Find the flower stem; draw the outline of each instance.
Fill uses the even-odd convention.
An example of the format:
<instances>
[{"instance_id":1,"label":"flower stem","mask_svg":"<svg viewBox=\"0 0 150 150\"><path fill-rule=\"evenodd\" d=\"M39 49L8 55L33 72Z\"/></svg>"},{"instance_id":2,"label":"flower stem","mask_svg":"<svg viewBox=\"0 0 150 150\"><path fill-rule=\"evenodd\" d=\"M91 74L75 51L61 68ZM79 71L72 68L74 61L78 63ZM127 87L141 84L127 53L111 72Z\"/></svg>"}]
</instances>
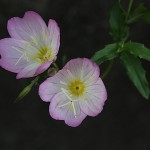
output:
<instances>
[{"instance_id":1,"label":"flower stem","mask_svg":"<svg viewBox=\"0 0 150 150\"><path fill-rule=\"evenodd\" d=\"M101 78L104 79L110 71L113 65L113 61L114 63L113 59L112 61L110 61L106 69L102 75Z\"/></svg>"},{"instance_id":2,"label":"flower stem","mask_svg":"<svg viewBox=\"0 0 150 150\"><path fill-rule=\"evenodd\" d=\"M128 19L132 6L134 0L130 0L129 3L127 11L126 20Z\"/></svg>"}]
</instances>

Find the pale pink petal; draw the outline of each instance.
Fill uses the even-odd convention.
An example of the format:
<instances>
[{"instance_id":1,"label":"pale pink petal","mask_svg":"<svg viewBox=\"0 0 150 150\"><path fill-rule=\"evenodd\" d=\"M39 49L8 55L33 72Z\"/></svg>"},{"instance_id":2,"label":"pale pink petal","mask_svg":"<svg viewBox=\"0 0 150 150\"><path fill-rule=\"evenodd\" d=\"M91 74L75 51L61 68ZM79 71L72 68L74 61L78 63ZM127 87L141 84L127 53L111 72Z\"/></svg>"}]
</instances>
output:
<instances>
[{"instance_id":1,"label":"pale pink petal","mask_svg":"<svg viewBox=\"0 0 150 150\"><path fill-rule=\"evenodd\" d=\"M71 80L72 82L72 75L69 74L71 73L67 70L64 69L60 70L54 75L56 76L54 76L48 79L50 79L50 82L57 84L59 84L60 88L62 87L65 88L68 84Z\"/></svg>"},{"instance_id":2,"label":"pale pink petal","mask_svg":"<svg viewBox=\"0 0 150 150\"><path fill-rule=\"evenodd\" d=\"M72 109L74 108L70 108L67 113L65 119L65 123L70 126L72 127L76 127L79 126L86 117L87 115L81 111L80 107L77 101L76 103L75 101L74 105L76 113L76 117Z\"/></svg>"},{"instance_id":3,"label":"pale pink petal","mask_svg":"<svg viewBox=\"0 0 150 150\"><path fill-rule=\"evenodd\" d=\"M51 47L53 51L53 56L55 57L57 54L59 49L60 43L60 30L55 20L50 19L48 24L49 36L49 40Z\"/></svg>"},{"instance_id":4,"label":"pale pink petal","mask_svg":"<svg viewBox=\"0 0 150 150\"><path fill-rule=\"evenodd\" d=\"M98 78L100 73L99 68L95 63L86 58L76 58L78 59L73 59L68 62L64 67L64 69L69 70L70 70L70 71L74 77L78 78L83 79L83 81L87 82L87 84L91 84L97 81Z\"/></svg>"},{"instance_id":5,"label":"pale pink petal","mask_svg":"<svg viewBox=\"0 0 150 150\"><path fill-rule=\"evenodd\" d=\"M61 70L56 74L52 77L50 77L40 85L39 92L39 94L42 100L48 102L50 102L53 96L59 92L63 90L61 89L67 89L67 86L69 82L70 80L71 82L71 78L68 73L64 68L63 70Z\"/></svg>"},{"instance_id":6,"label":"pale pink petal","mask_svg":"<svg viewBox=\"0 0 150 150\"><path fill-rule=\"evenodd\" d=\"M46 102L50 102L52 99L52 97L61 91L61 89L59 83L58 85L59 81L58 82L57 84L57 80L58 80L55 76L53 77L51 77L46 80L40 85L39 90L39 94L42 100ZM54 83L55 80L56 83Z\"/></svg>"},{"instance_id":7,"label":"pale pink petal","mask_svg":"<svg viewBox=\"0 0 150 150\"><path fill-rule=\"evenodd\" d=\"M50 104L49 111L52 118L58 120L65 120L66 116L71 104L67 97L65 96L63 92L60 92L56 94L53 98Z\"/></svg>"},{"instance_id":8,"label":"pale pink petal","mask_svg":"<svg viewBox=\"0 0 150 150\"><path fill-rule=\"evenodd\" d=\"M84 58L83 63L82 69L83 71L83 80L87 85L91 85L95 83L99 77L100 73L99 66L95 63L86 58Z\"/></svg>"},{"instance_id":9,"label":"pale pink petal","mask_svg":"<svg viewBox=\"0 0 150 150\"><path fill-rule=\"evenodd\" d=\"M107 93L104 85L101 79L99 78L95 84L88 87L87 88L86 93L83 99L84 100L80 100L80 106L83 112L88 115L91 116L95 116L97 115L102 111L103 107L104 104L107 98Z\"/></svg>"},{"instance_id":10,"label":"pale pink petal","mask_svg":"<svg viewBox=\"0 0 150 150\"><path fill-rule=\"evenodd\" d=\"M18 73L16 78L18 79L23 78L27 78L35 76L36 70L39 68L40 64L36 62L34 62L30 64L23 69Z\"/></svg>"},{"instance_id":11,"label":"pale pink petal","mask_svg":"<svg viewBox=\"0 0 150 150\"><path fill-rule=\"evenodd\" d=\"M37 70L36 69L35 76L42 73L46 70L48 69L52 62L53 61L51 61L43 63Z\"/></svg>"},{"instance_id":12,"label":"pale pink petal","mask_svg":"<svg viewBox=\"0 0 150 150\"><path fill-rule=\"evenodd\" d=\"M75 127L81 124L81 123L85 118L87 115L82 112L80 108L78 103L77 102L75 103L74 104L75 109L76 113L76 118L72 108L72 104L69 100L64 94L65 93L61 92L57 94L52 98L52 101L51 101L49 110L51 117L57 120L65 120L65 123L70 126Z\"/></svg>"},{"instance_id":13,"label":"pale pink petal","mask_svg":"<svg viewBox=\"0 0 150 150\"><path fill-rule=\"evenodd\" d=\"M88 101L86 101L82 99L79 101L79 102L81 110L87 115L89 116L93 116L93 117L97 115L99 111L96 109L95 110L95 106L92 105L94 104L90 105L89 105Z\"/></svg>"},{"instance_id":14,"label":"pale pink petal","mask_svg":"<svg viewBox=\"0 0 150 150\"><path fill-rule=\"evenodd\" d=\"M16 17L12 18L8 21L8 31L11 37L18 39L21 39L29 42L35 46L43 45L47 44L44 42L46 42L43 38L43 34L45 34L44 37L45 38L47 30L46 24L45 23L41 17L36 13L31 11L27 11L29 12L26 12L23 18Z\"/></svg>"},{"instance_id":15,"label":"pale pink petal","mask_svg":"<svg viewBox=\"0 0 150 150\"><path fill-rule=\"evenodd\" d=\"M18 40L11 38L8 38L0 40L0 53L1 57L0 62L1 67L2 67L7 70L12 72L17 73L21 71L22 69L28 65L29 65L29 63L26 59L22 57L26 49L26 43L20 40Z\"/></svg>"},{"instance_id":16,"label":"pale pink petal","mask_svg":"<svg viewBox=\"0 0 150 150\"><path fill-rule=\"evenodd\" d=\"M77 78L81 78L82 74L83 69L82 71L83 59L81 58L76 58L78 59L73 59L68 62L64 67L64 69L69 70L73 76L73 77Z\"/></svg>"}]
</instances>

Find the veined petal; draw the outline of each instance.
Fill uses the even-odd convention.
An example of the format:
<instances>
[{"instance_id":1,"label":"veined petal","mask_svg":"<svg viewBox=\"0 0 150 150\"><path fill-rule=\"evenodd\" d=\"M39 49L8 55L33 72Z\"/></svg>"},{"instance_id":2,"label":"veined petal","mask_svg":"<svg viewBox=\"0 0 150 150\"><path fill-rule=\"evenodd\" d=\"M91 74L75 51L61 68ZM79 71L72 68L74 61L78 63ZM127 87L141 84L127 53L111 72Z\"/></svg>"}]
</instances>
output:
<instances>
[{"instance_id":1,"label":"veined petal","mask_svg":"<svg viewBox=\"0 0 150 150\"><path fill-rule=\"evenodd\" d=\"M57 94L53 97L51 102L49 112L50 110L50 114L52 117L53 118L57 120L65 120L65 123L70 126L75 127L79 125L84 120L87 115L82 112L79 106L78 102L73 102L73 103L65 96L63 92L61 92Z\"/></svg>"},{"instance_id":2,"label":"veined petal","mask_svg":"<svg viewBox=\"0 0 150 150\"><path fill-rule=\"evenodd\" d=\"M93 117L97 115L98 114L98 110L96 108L95 110L95 105L93 108L93 103L92 106L90 105L89 104L87 101L83 101L83 100L82 98L79 102L81 110L82 110L82 112L89 116L93 116Z\"/></svg>"},{"instance_id":3,"label":"veined petal","mask_svg":"<svg viewBox=\"0 0 150 150\"><path fill-rule=\"evenodd\" d=\"M61 93L57 93L53 98L50 104L49 110L51 117L57 120L64 120L71 105L71 103L68 99L64 94L63 92L59 92Z\"/></svg>"},{"instance_id":4,"label":"veined petal","mask_svg":"<svg viewBox=\"0 0 150 150\"><path fill-rule=\"evenodd\" d=\"M55 20L50 19L48 24L49 36L49 42L53 51L53 55L56 56L58 52L60 44L60 30Z\"/></svg>"},{"instance_id":5,"label":"veined petal","mask_svg":"<svg viewBox=\"0 0 150 150\"><path fill-rule=\"evenodd\" d=\"M17 73L21 71L22 69L28 65L29 65L29 61L28 63L26 54L27 50L26 47L27 47L26 43L24 41L11 38L7 38L5 39L0 40L0 53L1 57L0 64L2 68L3 66L3 68L12 72ZM34 48L30 47L31 50Z\"/></svg>"},{"instance_id":6,"label":"veined petal","mask_svg":"<svg viewBox=\"0 0 150 150\"><path fill-rule=\"evenodd\" d=\"M65 119L65 123L70 126L73 127L78 127L76 126L80 125L87 115L81 111L81 109L78 102L73 103L70 107L70 108L67 113ZM73 105L75 106L72 106ZM74 109L76 110L73 110Z\"/></svg>"},{"instance_id":7,"label":"veined petal","mask_svg":"<svg viewBox=\"0 0 150 150\"><path fill-rule=\"evenodd\" d=\"M77 78L81 78L82 74L82 70L83 60L82 58L76 58L78 59L73 59L68 62L64 67L64 69L69 70L73 76L73 77Z\"/></svg>"},{"instance_id":8,"label":"veined petal","mask_svg":"<svg viewBox=\"0 0 150 150\"><path fill-rule=\"evenodd\" d=\"M50 62L46 62L39 67L36 71L35 74L35 76L39 74L44 72L44 71L48 69L52 62L53 61L48 61Z\"/></svg>"},{"instance_id":9,"label":"veined petal","mask_svg":"<svg viewBox=\"0 0 150 150\"><path fill-rule=\"evenodd\" d=\"M55 81L57 82L57 80L55 76L50 78L49 78L42 83L39 88L39 94L42 100L46 102L50 102L54 96L55 95L60 92L61 92L61 89L59 83L60 82L56 83L52 82Z\"/></svg>"},{"instance_id":10,"label":"veined petal","mask_svg":"<svg viewBox=\"0 0 150 150\"><path fill-rule=\"evenodd\" d=\"M102 111L105 100L106 102L107 97L107 93L104 85L101 79L99 78L95 84L91 85L88 87L87 88L86 92L83 98L83 100L80 100L80 106L83 112L88 115L91 116L95 116L97 115Z\"/></svg>"},{"instance_id":11,"label":"veined petal","mask_svg":"<svg viewBox=\"0 0 150 150\"><path fill-rule=\"evenodd\" d=\"M38 47L44 45L48 44L44 42L47 42L47 37L46 32L47 34L47 28L45 23L41 17L36 13L31 11L27 11L29 12L26 12L23 18L16 17L12 18L8 21L8 27L7 25L8 31L11 37L18 39L24 40L30 42L30 44L31 44Z\"/></svg>"},{"instance_id":12,"label":"veined petal","mask_svg":"<svg viewBox=\"0 0 150 150\"><path fill-rule=\"evenodd\" d=\"M70 71L73 75L73 76L77 78L84 79L82 80L88 83L86 84L91 84L97 81L98 78L100 73L99 68L95 63L86 58L76 58L78 59L73 59L67 63L64 67L64 69L66 69L70 70Z\"/></svg>"},{"instance_id":13,"label":"veined petal","mask_svg":"<svg viewBox=\"0 0 150 150\"><path fill-rule=\"evenodd\" d=\"M64 120L67 125L74 127L78 126L84 120L87 115L91 116L95 116L97 115L102 111L104 103L107 98L107 93L104 85L102 81L99 77L99 68L96 64L89 60L85 58L84 59L80 58L69 61L65 66L65 67L52 77L48 78L40 87L39 93L41 97L44 101L48 101L51 102L49 107L50 115L55 119L60 120Z\"/></svg>"},{"instance_id":14,"label":"veined petal","mask_svg":"<svg viewBox=\"0 0 150 150\"><path fill-rule=\"evenodd\" d=\"M87 85L91 85L95 83L99 77L100 73L100 71L99 67L95 62L89 61L89 59L84 58L82 69L83 71L84 69L83 74L82 78L83 76L83 80Z\"/></svg>"},{"instance_id":15,"label":"veined petal","mask_svg":"<svg viewBox=\"0 0 150 150\"><path fill-rule=\"evenodd\" d=\"M42 100L46 102L50 102L53 96L60 92L61 91L67 89L68 82L71 81L72 78L70 77L69 72L68 74L66 70L61 70L52 77L50 77L40 85L39 90L39 94Z\"/></svg>"},{"instance_id":16,"label":"veined petal","mask_svg":"<svg viewBox=\"0 0 150 150\"><path fill-rule=\"evenodd\" d=\"M50 79L50 83L51 82L55 84L59 84L60 88L62 88L63 87L64 89L73 78L72 75L69 70L63 69L61 70L60 70L55 74L56 75L47 79Z\"/></svg>"},{"instance_id":17,"label":"veined petal","mask_svg":"<svg viewBox=\"0 0 150 150\"><path fill-rule=\"evenodd\" d=\"M23 69L18 73L16 78L18 79L23 78L27 78L35 76L36 70L39 68L40 64L36 62L34 62L30 64Z\"/></svg>"}]
</instances>

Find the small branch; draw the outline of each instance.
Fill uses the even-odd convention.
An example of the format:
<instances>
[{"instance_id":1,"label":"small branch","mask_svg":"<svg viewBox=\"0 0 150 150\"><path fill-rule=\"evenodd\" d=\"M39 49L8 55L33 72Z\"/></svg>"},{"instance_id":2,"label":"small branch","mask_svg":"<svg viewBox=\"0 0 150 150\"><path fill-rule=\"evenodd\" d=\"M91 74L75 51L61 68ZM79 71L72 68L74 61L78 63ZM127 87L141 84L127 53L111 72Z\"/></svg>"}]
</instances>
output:
<instances>
[{"instance_id":1,"label":"small branch","mask_svg":"<svg viewBox=\"0 0 150 150\"><path fill-rule=\"evenodd\" d=\"M133 2L135 0L130 0L129 3L127 12L126 19L127 20L129 16Z\"/></svg>"},{"instance_id":2,"label":"small branch","mask_svg":"<svg viewBox=\"0 0 150 150\"><path fill-rule=\"evenodd\" d=\"M107 67L103 74L102 74L101 78L104 79L110 71L113 65L113 61L114 63L113 59L112 62L111 60Z\"/></svg>"}]
</instances>

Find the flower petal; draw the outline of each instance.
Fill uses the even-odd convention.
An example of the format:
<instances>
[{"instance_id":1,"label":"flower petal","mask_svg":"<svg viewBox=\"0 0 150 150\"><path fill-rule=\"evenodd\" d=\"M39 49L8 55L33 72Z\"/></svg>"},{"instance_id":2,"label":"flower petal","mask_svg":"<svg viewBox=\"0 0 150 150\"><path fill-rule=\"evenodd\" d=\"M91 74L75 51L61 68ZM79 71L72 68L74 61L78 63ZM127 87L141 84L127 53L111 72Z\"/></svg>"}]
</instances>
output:
<instances>
[{"instance_id":1,"label":"flower petal","mask_svg":"<svg viewBox=\"0 0 150 150\"><path fill-rule=\"evenodd\" d=\"M72 109L73 109L71 105L71 107L68 111L65 118L65 123L70 126L73 127L78 127L76 126L80 125L87 115L81 111L80 107L78 102L75 102L74 105L76 113L76 118L75 115Z\"/></svg>"},{"instance_id":2,"label":"flower petal","mask_svg":"<svg viewBox=\"0 0 150 150\"><path fill-rule=\"evenodd\" d=\"M8 21L8 27L7 25L8 31L11 37L18 39L24 40L29 42L35 46L43 45L47 44L45 42L46 37L47 29L46 25L42 18L36 13L32 11L27 11L29 12L26 12L23 18L16 17L12 18Z\"/></svg>"},{"instance_id":3,"label":"flower petal","mask_svg":"<svg viewBox=\"0 0 150 150\"><path fill-rule=\"evenodd\" d=\"M83 80L87 85L91 85L95 83L99 77L100 73L100 71L99 67L96 63L91 61L88 59L84 58L83 64L82 68L83 72L82 78L83 76Z\"/></svg>"},{"instance_id":4,"label":"flower petal","mask_svg":"<svg viewBox=\"0 0 150 150\"><path fill-rule=\"evenodd\" d=\"M83 59L81 58L76 58L78 59L73 59L68 62L64 67L64 69L69 70L73 76L73 77L78 78L82 77L81 76L82 67L83 63Z\"/></svg>"},{"instance_id":5,"label":"flower petal","mask_svg":"<svg viewBox=\"0 0 150 150\"><path fill-rule=\"evenodd\" d=\"M56 77L54 76L55 77L51 77L46 80L40 85L39 90L39 94L42 100L46 102L50 102L53 96L60 92L61 90L60 85L58 84L59 82L58 80L58 83L54 83L53 81L57 81Z\"/></svg>"},{"instance_id":6,"label":"flower petal","mask_svg":"<svg viewBox=\"0 0 150 150\"><path fill-rule=\"evenodd\" d=\"M102 111L105 100L106 102L107 97L107 93L104 85L101 79L99 78L95 84L88 87L87 88L86 94L85 95L83 99L84 100L80 100L80 106L82 111L86 114L90 116L95 116L97 115Z\"/></svg>"},{"instance_id":7,"label":"flower petal","mask_svg":"<svg viewBox=\"0 0 150 150\"><path fill-rule=\"evenodd\" d=\"M40 85L39 92L39 94L42 100L46 102L50 102L53 96L63 90L62 89L64 89L64 90L67 89L68 82L71 81L71 77L70 77L68 72L64 69L62 70L61 70L56 74L52 77L50 77Z\"/></svg>"},{"instance_id":8,"label":"flower petal","mask_svg":"<svg viewBox=\"0 0 150 150\"><path fill-rule=\"evenodd\" d=\"M46 70L47 70L50 65L51 65L52 61L48 61L50 62L46 62L39 67L36 71L35 74L35 76L42 73Z\"/></svg>"},{"instance_id":9,"label":"flower petal","mask_svg":"<svg viewBox=\"0 0 150 150\"><path fill-rule=\"evenodd\" d=\"M53 98L50 104L49 111L52 118L58 120L65 120L65 118L67 114L69 107L70 109L70 104L71 104L67 97L65 96L63 92L59 92L61 93L57 93Z\"/></svg>"},{"instance_id":10,"label":"flower petal","mask_svg":"<svg viewBox=\"0 0 150 150\"><path fill-rule=\"evenodd\" d=\"M97 81L98 78L100 73L99 68L95 63L86 58L76 58L78 59L73 59L68 62L64 67L64 69L70 70L70 71L74 77L83 79L83 82L84 80L87 84L91 84Z\"/></svg>"},{"instance_id":11,"label":"flower petal","mask_svg":"<svg viewBox=\"0 0 150 150\"><path fill-rule=\"evenodd\" d=\"M65 120L65 123L70 126L75 127L79 125L84 120L87 115L82 112L79 106L78 102L73 103L75 110L75 115L72 107L72 102L65 96L63 92L59 92L61 93L56 94L53 98L50 104L49 112L50 112L51 117L57 120Z\"/></svg>"},{"instance_id":12,"label":"flower petal","mask_svg":"<svg viewBox=\"0 0 150 150\"><path fill-rule=\"evenodd\" d=\"M49 40L51 47L53 51L53 56L55 57L57 54L59 49L60 43L60 30L55 20L50 19L48 24L49 36Z\"/></svg>"},{"instance_id":13,"label":"flower petal","mask_svg":"<svg viewBox=\"0 0 150 150\"><path fill-rule=\"evenodd\" d=\"M36 70L39 68L40 64L36 62L34 62L32 63L27 66L22 70L18 73L16 78L18 79L22 78L26 78L35 76Z\"/></svg>"},{"instance_id":14,"label":"flower petal","mask_svg":"<svg viewBox=\"0 0 150 150\"><path fill-rule=\"evenodd\" d=\"M18 40L11 38L8 38L0 40L0 53L1 57L0 62L1 67L3 67L3 68L12 72L17 73L21 71L22 69L28 65L29 65L29 62L25 59L23 55L25 54L26 48L26 43L24 41ZM30 49L32 49L31 47Z\"/></svg>"}]
</instances>

